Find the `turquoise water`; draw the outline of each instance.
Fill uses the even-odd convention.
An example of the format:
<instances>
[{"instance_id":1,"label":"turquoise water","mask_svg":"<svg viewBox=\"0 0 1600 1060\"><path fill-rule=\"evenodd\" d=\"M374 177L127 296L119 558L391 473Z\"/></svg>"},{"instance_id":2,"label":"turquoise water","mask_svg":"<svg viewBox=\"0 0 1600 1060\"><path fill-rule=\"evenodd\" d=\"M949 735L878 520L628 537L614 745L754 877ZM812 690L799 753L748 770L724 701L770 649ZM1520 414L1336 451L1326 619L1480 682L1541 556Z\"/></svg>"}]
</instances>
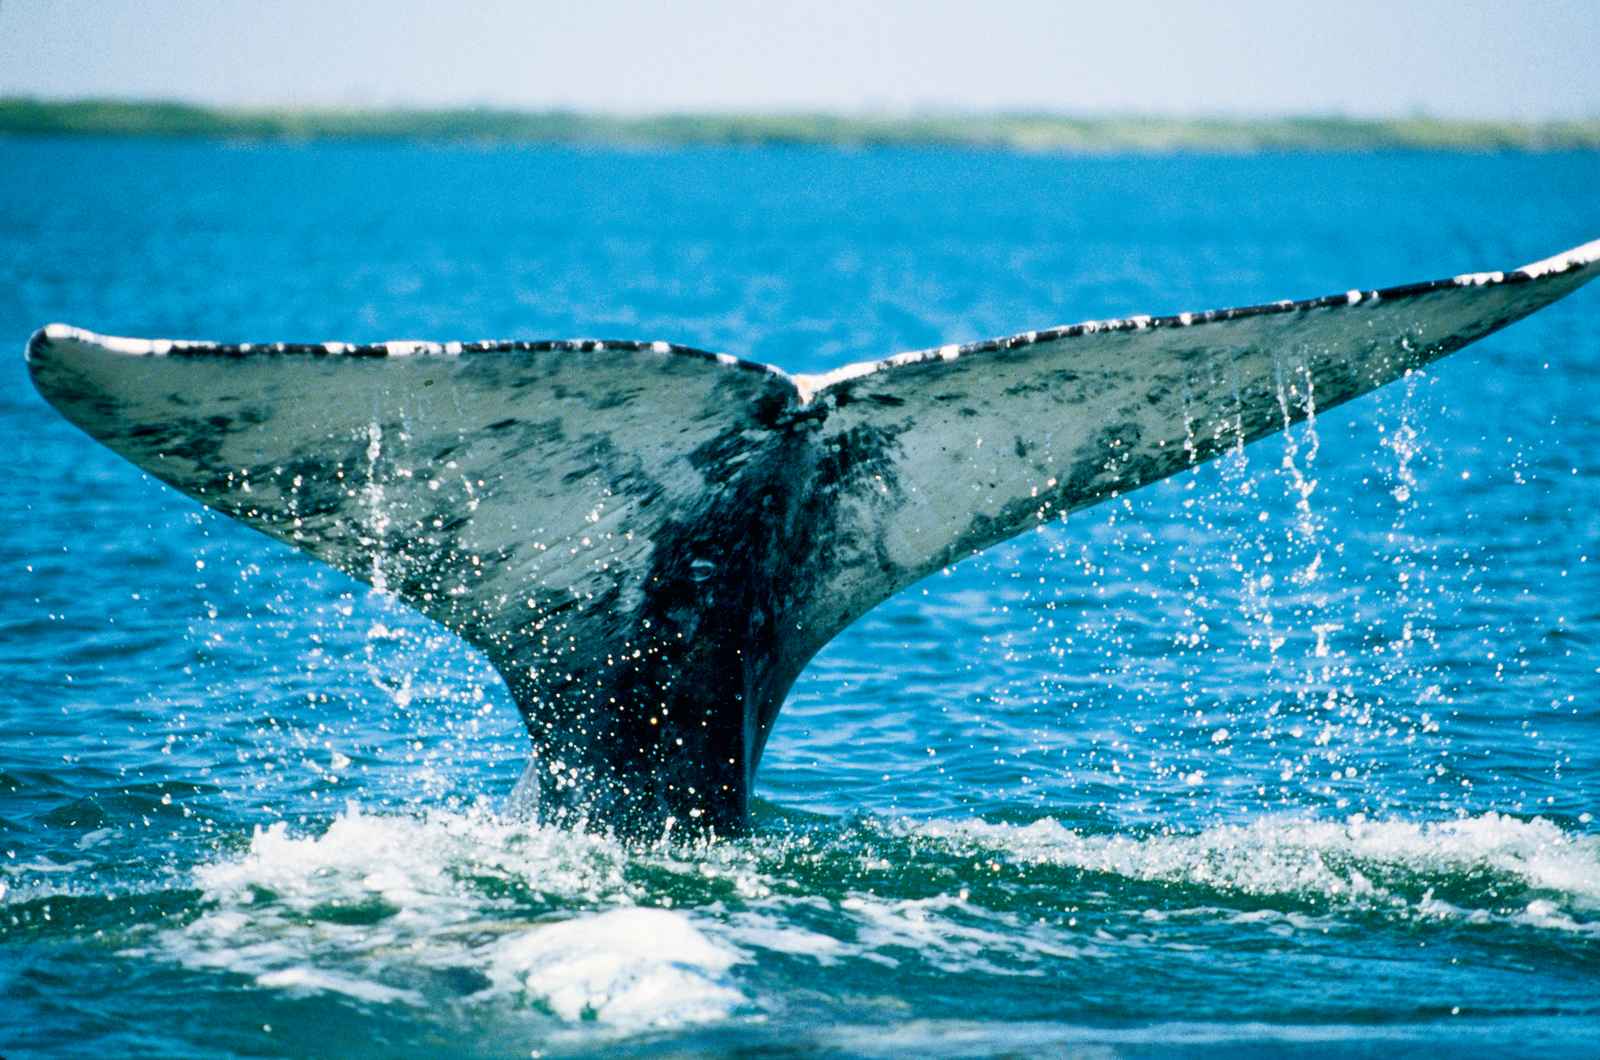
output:
<instances>
[{"instance_id":1,"label":"turquoise water","mask_svg":"<svg viewBox=\"0 0 1600 1060\"><path fill-rule=\"evenodd\" d=\"M1457 1049L1517 1055L1594 1055L1600 1012L1600 296L1589 289L1419 375L1274 439L969 560L877 609L825 650L794 689L763 762L752 837L636 848L498 817L523 762L521 722L488 664L405 608L181 498L86 439L33 394L19 352L33 327L57 319L112 333L239 339L658 337L812 372L891 352L1095 317L1210 308L1512 266L1600 235L1600 155L1064 159L975 153L758 150L653 152L0 140L0 373L0 441L14 457L0 534L0 1055L992 1055L1388 1055Z\"/></svg>"}]
</instances>

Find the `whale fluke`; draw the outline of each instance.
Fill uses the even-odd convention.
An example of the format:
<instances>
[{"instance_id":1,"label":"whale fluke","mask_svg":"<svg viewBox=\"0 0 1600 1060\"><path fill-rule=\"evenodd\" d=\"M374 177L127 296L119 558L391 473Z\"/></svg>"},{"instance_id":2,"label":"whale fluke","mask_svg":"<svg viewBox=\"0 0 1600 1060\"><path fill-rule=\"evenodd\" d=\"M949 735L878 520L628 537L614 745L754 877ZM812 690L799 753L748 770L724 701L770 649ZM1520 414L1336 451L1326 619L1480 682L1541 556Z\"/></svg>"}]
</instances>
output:
<instances>
[{"instance_id":1,"label":"whale fluke","mask_svg":"<svg viewBox=\"0 0 1600 1060\"><path fill-rule=\"evenodd\" d=\"M811 656L865 611L929 573L1051 518L1155 481L1380 386L1527 315L1594 278L1599 240L1522 269L1244 308L1078 324L802 375L670 344L608 341L250 345L114 338L56 324L35 333L26 352L37 389L72 422L146 471L202 502L404 600L483 650L505 678L529 727L541 814L643 835L676 825L726 832L743 827L760 752L788 690Z\"/></svg>"}]
</instances>

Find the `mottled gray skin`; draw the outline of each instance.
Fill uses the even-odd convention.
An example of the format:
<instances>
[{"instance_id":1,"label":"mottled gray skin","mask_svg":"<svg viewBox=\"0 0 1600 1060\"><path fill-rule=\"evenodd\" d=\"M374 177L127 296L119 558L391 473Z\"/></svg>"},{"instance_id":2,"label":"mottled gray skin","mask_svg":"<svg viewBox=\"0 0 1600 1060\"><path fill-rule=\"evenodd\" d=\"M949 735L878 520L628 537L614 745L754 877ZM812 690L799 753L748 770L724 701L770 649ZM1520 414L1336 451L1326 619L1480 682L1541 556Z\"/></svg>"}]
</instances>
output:
<instances>
[{"instance_id":1,"label":"mottled gray skin","mask_svg":"<svg viewBox=\"0 0 1600 1060\"><path fill-rule=\"evenodd\" d=\"M1519 270L1212 313L1099 322L899 356L812 378L660 343L613 342L243 346L109 339L57 325L37 333L28 351L38 389L71 420L134 463L203 502L405 600L481 648L502 672L529 726L538 810L545 818L648 836L670 826L726 833L743 829L760 754L788 691L813 654L866 610L931 572L1058 516L1159 479L1357 396L1512 322L1593 278L1600 243Z\"/></svg>"}]
</instances>

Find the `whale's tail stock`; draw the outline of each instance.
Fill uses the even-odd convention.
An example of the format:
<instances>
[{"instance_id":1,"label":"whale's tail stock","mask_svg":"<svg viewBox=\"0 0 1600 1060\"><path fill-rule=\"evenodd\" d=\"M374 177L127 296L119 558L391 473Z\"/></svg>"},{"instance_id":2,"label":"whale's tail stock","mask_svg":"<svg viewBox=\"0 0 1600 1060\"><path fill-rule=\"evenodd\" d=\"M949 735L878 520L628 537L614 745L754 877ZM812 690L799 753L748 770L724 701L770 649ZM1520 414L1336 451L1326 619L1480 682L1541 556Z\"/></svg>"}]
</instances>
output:
<instances>
[{"instance_id":1,"label":"whale's tail stock","mask_svg":"<svg viewBox=\"0 0 1600 1060\"><path fill-rule=\"evenodd\" d=\"M1373 389L1525 316L1594 278L1599 241L1517 270L1231 310L1088 323L906 354L809 377L660 342L532 342L241 345L111 338L55 324L33 335L27 354L36 387L65 417L146 471L202 502L406 601L483 650L505 677L529 726L541 813L636 833L658 833L667 822L725 832L741 828L762 748L789 687L815 652L866 610L931 572L1051 518L1154 481Z\"/></svg>"}]
</instances>

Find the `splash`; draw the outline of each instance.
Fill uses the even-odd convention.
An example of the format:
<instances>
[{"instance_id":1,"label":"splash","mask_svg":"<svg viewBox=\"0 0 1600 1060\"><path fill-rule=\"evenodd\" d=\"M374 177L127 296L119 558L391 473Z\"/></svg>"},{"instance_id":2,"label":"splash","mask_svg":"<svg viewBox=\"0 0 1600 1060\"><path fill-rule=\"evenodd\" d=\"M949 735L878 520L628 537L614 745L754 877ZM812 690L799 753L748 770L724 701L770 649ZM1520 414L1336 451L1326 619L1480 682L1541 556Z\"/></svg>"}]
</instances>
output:
<instances>
[{"instance_id":1,"label":"splash","mask_svg":"<svg viewBox=\"0 0 1600 1060\"><path fill-rule=\"evenodd\" d=\"M352 805L320 835L295 836L282 823L256 831L245 854L199 867L194 880L204 894L204 911L187 926L162 934L162 950L187 967L223 970L251 977L261 987L295 994L332 993L366 1002L421 1005L445 983L457 984L458 1004L534 1008L566 1021L592 1021L628 1030L723 1019L748 1003L727 975L743 952L710 938L689 914L637 904L651 899L648 888L627 877L627 851L608 839L522 825L480 809L465 813L434 812L419 817L369 815Z\"/></svg>"},{"instance_id":2,"label":"splash","mask_svg":"<svg viewBox=\"0 0 1600 1060\"><path fill-rule=\"evenodd\" d=\"M197 917L138 954L247 977L265 991L329 995L368 1005L452 1007L468 1022L515 1017L554 1030L583 1023L626 1035L658 1028L766 1017L785 1002L761 994L761 970L779 961L867 976L1046 978L1125 959L1166 930L1177 947L1192 924L1238 924L1319 938L1332 927L1458 923L1600 938L1600 836L1568 833L1551 821L1495 815L1436 821L1268 820L1189 833L1109 834L1076 831L1049 817L1019 825L967 820L837 822L818 832L776 832L736 842L625 847L609 839L528 825L481 810L386 816L350 807L319 834L295 835L282 824L256 831L245 851L201 866L193 875L202 895ZM1123 881L1043 877L1047 867Z\"/></svg>"},{"instance_id":3,"label":"splash","mask_svg":"<svg viewBox=\"0 0 1600 1060\"><path fill-rule=\"evenodd\" d=\"M363 491L363 501L366 511L367 529L371 536L370 540L362 542L373 551L369 579L374 592L385 595L388 591L387 576L383 566L384 544L390 525L390 519L386 506L386 493L380 470L383 431L381 424L375 421L367 426L367 446L365 450L367 481Z\"/></svg>"},{"instance_id":4,"label":"splash","mask_svg":"<svg viewBox=\"0 0 1600 1060\"><path fill-rule=\"evenodd\" d=\"M1136 880L1193 885L1233 894L1317 898L1429 916L1463 916L1473 919L1543 920L1546 926L1600 931L1600 836L1570 834L1546 819L1524 820L1489 812L1479 816L1434 822L1376 821L1355 814L1346 821L1264 820L1245 825L1216 827L1195 833L1140 836L1085 834L1047 817L1024 826L979 822L940 822L910 827L917 834L972 846L1017 864L1061 866ZM1484 903L1473 909L1446 906L1435 893L1445 887L1469 892Z\"/></svg>"},{"instance_id":5,"label":"splash","mask_svg":"<svg viewBox=\"0 0 1600 1060\"><path fill-rule=\"evenodd\" d=\"M1280 466L1295 501L1294 533L1302 546L1312 551L1312 557L1293 574L1294 583L1305 588L1317 580L1323 561L1321 545L1322 521L1315 512L1311 503L1318 484L1311 475L1320 447L1316 425L1315 380L1303 365L1294 379L1279 379L1278 399L1284 427L1283 455ZM1304 421L1303 433L1291 429L1296 419L1302 417Z\"/></svg>"},{"instance_id":6,"label":"splash","mask_svg":"<svg viewBox=\"0 0 1600 1060\"><path fill-rule=\"evenodd\" d=\"M622 1027L660 1027L720 1020L747 1003L746 997L723 978L731 967L745 958L740 952L711 940L682 914L654 908L625 908L579 917L516 933L498 942L488 955L490 980L500 991L541 1001L565 1021L593 1020Z\"/></svg>"}]
</instances>

